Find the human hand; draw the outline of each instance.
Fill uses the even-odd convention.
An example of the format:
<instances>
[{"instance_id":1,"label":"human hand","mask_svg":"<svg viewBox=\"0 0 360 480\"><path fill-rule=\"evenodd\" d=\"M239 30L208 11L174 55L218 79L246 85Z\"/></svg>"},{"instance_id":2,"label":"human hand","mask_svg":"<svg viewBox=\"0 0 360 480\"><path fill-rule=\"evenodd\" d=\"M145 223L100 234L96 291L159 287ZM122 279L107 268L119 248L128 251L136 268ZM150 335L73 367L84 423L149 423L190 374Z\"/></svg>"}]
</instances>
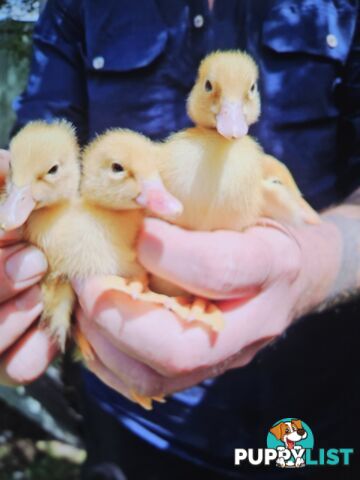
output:
<instances>
[{"instance_id":1,"label":"human hand","mask_svg":"<svg viewBox=\"0 0 360 480\"><path fill-rule=\"evenodd\" d=\"M42 374L45 370L55 354L55 349L45 332L38 327L35 323L42 311L42 307L40 289L37 285L47 270L47 262L42 252L32 246L23 243L21 229L5 232L0 229L0 367L0 383L10 385L29 382ZM8 151L0 150L0 187L3 183L8 169L10 157Z\"/></svg>"},{"instance_id":2,"label":"human hand","mask_svg":"<svg viewBox=\"0 0 360 480\"><path fill-rule=\"evenodd\" d=\"M264 227L254 227L243 233L223 231L209 233L186 231L158 220L148 219L139 241L139 259L148 270L196 294L222 300L217 303L224 313L225 327L219 334L212 333L203 325L187 323L161 307L138 302L120 292L114 279L95 278L77 287L81 308L78 313L79 326L95 352L94 359L89 362L89 368L106 383L129 398L134 391L146 396L155 396L172 393L233 368L243 366L251 360L261 347L282 333L293 320L315 306L326 292L336 273L336 259L339 252L338 237L331 224L308 227L290 232L275 224ZM330 255L335 259L330 266L327 260Z\"/></svg>"}]
</instances>

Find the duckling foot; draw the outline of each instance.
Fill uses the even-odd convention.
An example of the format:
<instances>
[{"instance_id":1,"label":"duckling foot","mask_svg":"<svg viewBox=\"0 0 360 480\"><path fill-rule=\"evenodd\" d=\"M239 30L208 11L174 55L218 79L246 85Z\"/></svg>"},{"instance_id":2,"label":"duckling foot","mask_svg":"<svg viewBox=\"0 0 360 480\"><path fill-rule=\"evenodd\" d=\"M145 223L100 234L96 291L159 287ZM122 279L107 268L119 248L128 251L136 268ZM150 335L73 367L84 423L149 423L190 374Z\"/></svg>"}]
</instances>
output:
<instances>
[{"instance_id":1,"label":"duckling foot","mask_svg":"<svg viewBox=\"0 0 360 480\"><path fill-rule=\"evenodd\" d=\"M149 397L138 394L133 388L130 392L130 396L132 401L139 404L141 406L146 410L151 411L153 408L152 401L157 401L161 403L165 403L165 400L163 396L159 396Z\"/></svg>"},{"instance_id":2,"label":"duckling foot","mask_svg":"<svg viewBox=\"0 0 360 480\"><path fill-rule=\"evenodd\" d=\"M175 297L175 303L170 308L182 318L190 322L198 321L204 323L217 333L222 330L224 326L224 319L221 310L212 302L202 298L196 297L193 301L189 301L186 297Z\"/></svg>"},{"instance_id":3,"label":"duckling foot","mask_svg":"<svg viewBox=\"0 0 360 480\"><path fill-rule=\"evenodd\" d=\"M84 360L86 364L86 362L93 361L95 357L94 351L88 341L80 330L77 324L74 328L73 335L74 340L79 350L75 354L75 358L78 360Z\"/></svg>"},{"instance_id":4,"label":"duckling foot","mask_svg":"<svg viewBox=\"0 0 360 480\"><path fill-rule=\"evenodd\" d=\"M144 291L146 287L146 285L140 280L133 280L135 281L131 281L128 286L131 297L135 300L136 300L140 299L140 295L145 292Z\"/></svg>"},{"instance_id":5,"label":"duckling foot","mask_svg":"<svg viewBox=\"0 0 360 480\"><path fill-rule=\"evenodd\" d=\"M183 319L189 322L197 321L205 324L217 333L224 328L224 321L222 312L214 303L205 299L197 297L193 301L187 297L172 297L149 290L146 283L141 280L135 280L129 281L121 277L117 277L117 289L131 296L133 299L155 304L162 305L169 310L173 312Z\"/></svg>"},{"instance_id":6,"label":"duckling foot","mask_svg":"<svg viewBox=\"0 0 360 480\"><path fill-rule=\"evenodd\" d=\"M146 282L142 281L141 279L137 280L129 280L122 277L116 277L116 289L130 296L135 300L139 300L141 295L146 289Z\"/></svg>"},{"instance_id":7,"label":"duckling foot","mask_svg":"<svg viewBox=\"0 0 360 480\"><path fill-rule=\"evenodd\" d=\"M160 403L166 403L166 400L164 395L158 395L160 396L156 396L152 397L152 400L157 402Z\"/></svg>"}]
</instances>

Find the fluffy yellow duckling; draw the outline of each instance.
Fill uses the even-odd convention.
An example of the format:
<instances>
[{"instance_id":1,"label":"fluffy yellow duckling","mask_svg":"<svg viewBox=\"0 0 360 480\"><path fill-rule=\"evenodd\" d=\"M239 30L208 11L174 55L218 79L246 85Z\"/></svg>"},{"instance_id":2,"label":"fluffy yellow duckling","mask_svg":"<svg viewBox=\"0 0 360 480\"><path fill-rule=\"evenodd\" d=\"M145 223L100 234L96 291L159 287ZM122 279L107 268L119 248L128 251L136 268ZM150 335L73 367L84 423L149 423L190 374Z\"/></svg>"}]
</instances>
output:
<instances>
[{"instance_id":1,"label":"fluffy yellow duckling","mask_svg":"<svg viewBox=\"0 0 360 480\"><path fill-rule=\"evenodd\" d=\"M172 217L182 212L182 205L165 188L157 170L155 156L158 152L158 147L145 137L129 130L116 130L110 131L93 141L86 149L83 155L81 183L79 150L72 126L64 121L47 124L41 121L28 124L13 139L10 146L11 158L11 167L3 202L0 206L0 224L4 230L11 230L24 224L24 238L44 251L49 263L49 269L41 285L44 305L42 320L63 351L71 329L71 319L75 298L71 282L75 280L84 280L94 275L115 276L108 281L116 282L117 288L144 301L162 304L187 319L189 308L163 295L147 290L147 274L136 258L135 244L146 209L157 215ZM75 329L74 335L84 360L92 357L92 350L80 332ZM151 408L151 399L145 398L133 391L133 399L146 408ZM208 321L219 322L215 314L207 314Z\"/></svg>"},{"instance_id":2,"label":"fluffy yellow duckling","mask_svg":"<svg viewBox=\"0 0 360 480\"><path fill-rule=\"evenodd\" d=\"M92 223L91 253L98 263L92 260L77 274L85 278L92 275L116 275L130 279L138 279L142 284L146 283L146 272L136 260L135 243L147 208L155 214L173 217L182 211L182 204L167 192L158 173L154 156L155 152L152 142L144 136L129 130L110 130L96 139L84 150L82 162L81 199L82 220ZM78 227L83 231L89 231L87 225Z\"/></svg>"},{"instance_id":3,"label":"fluffy yellow duckling","mask_svg":"<svg viewBox=\"0 0 360 480\"><path fill-rule=\"evenodd\" d=\"M122 286L123 291L145 301L163 304L185 319L203 321L217 331L222 327L223 322L221 312L211 304L206 312L198 308L200 300L167 298L167 291L160 292L166 295L158 295L148 290L148 276L136 259L135 242L145 215L145 210L157 216L175 219L183 210L181 203L166 190L157 170L157 159L160 147L144 136L128 130L111 130L92 142L86 149L83 155L83 168L81 186L82 208L87 211L92 220L99 223L100 229L93 226L92 232L99 231L99 239L96 233L92 233L94 246L90 250L95 253L101 263L97 268L97 274L116 275L137 281ZM104 260L104 239L111 244L107 249L108 267ZM87 275L95 274L87 271ZM87 230L82 225L81 230Z\"/></svg>"},{"instance_id":4,"label":"fluffy yellow duckling","mask_svg":"<svg viewBox=\"0 0 360 480\"><path fill-rule=\"evenodd\" d=\"M161 180L156 165L156 159L159 147L144 136L128 130L111 130L92 142L86 149L83 155L83 164L81 186L82 208L92 226L90 230L84 225L79 224L80 229L92 236L93 247L82 245L82 249L91 248L92 255L99 258L102 264L96 267L97 273L122 276L134 281L130 283L125 283L117 277L108 280L116 284L118 289L130 294L141 300L164 305L184 319L203 321L217 330L222 326L222 316L215 307L198 313L197 303L182 302L178 299L172 299L164 295L154 293L147 288L148 280L147 274L137 261L136 257L135 244L146 209L154 215L174 218L182 212L182 204L168 193ZM149 398L132 391L132 399L147 409L152 409L152 400L163 401L163 398ZM86 275L94 272L87 271Z\"/></svg>"},{"instance_id":5,"label":"fluffy yellow duckling","mask_svg":"<svg viewBox=\"0 0 360 480\"><path fill-rule=\"evenodd\" d=\"M255 223L262 215L292 224L298 223L300 218L309 223L317 222L317 215L301 197L294 181L288 170L282 163L270 156L266 156L260 146L247 134L249 126L258 120L260 113L260 96L257 88L258 74L258 67L250 56L240 51L210 53L201 63L196 82L188 98L188 113L196 126L173 135L165 142L159 165L161 174L166 186L184 205L183 214L175 219L176 223L184 227L197 230L231 229L241 230ZM285 191L289 197L294 193L294 200L289 209L289 201L284 201ZM268 201L269 197L276 198L276 206L272 211L272 206ZM294 216L294 204L298 214Z\"/></svg>"},{"instance_id":6,"label":"fluffy yellow duckling","mask_svg":"<svg viewBox=\"0 0 360 480\"><path fill-rule=\"evenodd\" d=\"M61 223L68 216L78 196L80 173L79 149L73 128L69 123L62 121L49 124L38 121L27 124L14 138L10 144L11 166L2 205L0 209L0 225L5 230L11 230L25 224L24 239L42 249L48 258L49 268L47 275L42 283L42 289L44 308L42 319L48 326L51 333L63 350L71 322L71 315L75 298L74 293L68 279L68 254L62 243L63 237L68 236L70 227Z\"/></svg>"},{"instance_id":7,"label":"fluffy yellow duckling","mask_svg":"<svg viewBox=\"0 0 360 480\"><path fill-rule=\"evenodd\" d=\"M163 144L158 162L160 173L168 190L181 201L184 207L183 213L176 218L169 221L183 227L194 230L206 230L227 229L240 231L254 224L262 217L266 217L289 224L314 223L318 222L318 216L302 198L294 180L286 166L271 156L265 155L259 144L247 134L249 126L257 121L260 115L260 96L257 88L258 74L257 65L248 54L239 51L214 52L204 59L200 65L196 82L188 98L187 107L188 113L196 126L182 131L173 135ZM169 294L180 294L180 291L161 279L153 278L152 285L155 290Z\"/></svg>"}]
</instances>

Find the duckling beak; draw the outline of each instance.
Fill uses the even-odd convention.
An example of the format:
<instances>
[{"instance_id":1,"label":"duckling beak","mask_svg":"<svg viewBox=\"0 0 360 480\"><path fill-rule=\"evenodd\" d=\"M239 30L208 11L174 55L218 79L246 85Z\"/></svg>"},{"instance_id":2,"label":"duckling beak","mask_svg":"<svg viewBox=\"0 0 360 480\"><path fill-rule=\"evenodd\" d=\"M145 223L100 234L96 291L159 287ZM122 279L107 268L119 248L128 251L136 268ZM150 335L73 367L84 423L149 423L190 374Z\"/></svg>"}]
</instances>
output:
<instances>
[{"instance_id":1,"label":"duckling beak","mask_svg":"<svg viewBox=\"0 0 360 480\"><path fill-rule=\"evenodd\" d=\"M248 124L247 124L243 109L243 106L241 102L237 102L225 100L221 105L221 109L219 113L216 117L216 126L218 133L229 139L234 138L241 138L248 134Z\"/></svg>"},{"instance_id":2,"label":"duckling beak","mask_svg":"<svg viewBox=\"0 0 360 480\"><path fill-rule=\"evenodd\" d=\"M24 224L34 209L36 205L31 193L31 186L18 187L12 184L4 202L0 206L0 226L3 230L8 231L16 229Z\"/></svg>"},{"instance_id":3,"label":"duckling beak","mask_svg":"<svg viewBox=\"0 0 360 480\"><path fill-rule=\"evenodd\" d=\"M154 179L143 180L141 184L141 194L137 197L136 202L141 206L160 216L177 216L183 212L183 206L179 201L167 191L163 183L160 178L152 178Z\"/></svg>"}]
</instances>

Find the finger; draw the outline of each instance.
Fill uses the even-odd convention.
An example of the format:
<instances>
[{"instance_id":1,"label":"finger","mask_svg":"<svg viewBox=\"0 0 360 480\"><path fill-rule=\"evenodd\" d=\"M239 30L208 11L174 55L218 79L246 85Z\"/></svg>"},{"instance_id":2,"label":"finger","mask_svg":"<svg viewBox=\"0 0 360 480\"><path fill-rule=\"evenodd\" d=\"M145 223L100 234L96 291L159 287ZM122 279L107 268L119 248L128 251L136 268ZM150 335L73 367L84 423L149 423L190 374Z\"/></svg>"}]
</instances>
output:
<instances>
[{"instance_id":1,"label":"finger","mask_svg":"<svg viewBox=\"0 0 360 480\"><path fill-rule=\"evenodd\" d=\"M146 364L161 375L170 376L188 373L194 369L207 367L212 358L215 347L213 343L213 336L200 324L190 324L179 319L172 313L160 307L147 304L134 300L116 288L116 278L110 277L97 277L86 282L78 291L80 303L84 310L85 314L96 326L109 342L126 354Z\"/></svg>"},{"instance_id":2,"label":"finger","mask_svg":"<svg viewBox=\"0 0 360 480\"><path fill-rule=\"evenodd\" d=\"M248 345L258 340L278 335L285 329L290 320L288 316L291 299L285 298L280 284L276 284L273 289L266 290L249 301L228 301L221 304L225 320L225 328L216 336L197 322L189 323L181 320L165 309L136 301L116 289L116 282L108 278L95 278L83 285L80 295L80 303L84 307L85 315L96 324L102 335L118 349L150 367L161 375L171 377L182 375L198 370L218 365L239 352ZM276 312L275 317L269 316L269 312Z\"/></svg>"},{"instance_id":3,"label":"finger","mask_svg":"<svg viewBox=\"0 0 360 480\"><path fill-rule=\"evenodd\" d=\"M0 150L0 186L4 180L7 174L9 169L10 159L10 155L9 151L1 149Z\"/></svg>"},{"instance_id":4,"label":"finger","mask_svg":"<svg viewBox=\"0 0 360 480\"><path fill-rule=\"evenodd\" d=\"M228 368L233 369L243 367L252 362L257 353L268 345L273 342L276 337L272 336L267 338L262 338L250 344L245 347L236 355L232 358L231 363Z\"/></svg>"},{"instance_id":5,"label":"finger","mask_svg":"<svg viewBox=\"0 0 360 480\"><path fill-rule=\"evenodd\" d=\"M0 249L0 283L1 287L0 294L0 303L1 303L13 297L20 292L39 282L47 270L47 262L43 253L39 250L32 246L27 246L23 244L18 244L11 247Z\"/></svg>"},{"instance_id":6,"label":"finger","mask_svg":"<svg viewBox=\"0 0 360 480\"><path fill-rule=\"evenodd\" d=\"M175 378L167 378L160 375L146 365L130 357L119 350L100 333L93 322L87 320L82 311L79 308L77 317L82 331L92 346L96 353L96 357L91 364L93 369L95 368L97 374L105 378L107 384L111 384L112 388L115 388L126 396L134 391L145 397L153 397L170 394L184 389L197 384L206 379L218 376L230 368L237 368L250 362L260 348L271 341L267 339L254 343L235 356L209 368L199 369L188 374L182 375Z\"/></svg>"},{"instance_id":7,"label":"finger","mask_svg":"<svg viewBox=\"0 0 360 480\"><path fill-rule=\"evenodd\" d=\"M169 331L173 329L182 331L182 321L171 312L159 306L134 300L119 289L117 277L94 277L80 286L76 283L74 287L79 297L79 302L87 318L89 318L114 346L133 358L147 358L147 363L161 373L162 366L167 363L162 359L171 353L171 348L163 341L164 328ZM160 331L157 345L153 345L154 355L147 349L146 331L137 340L128 329L129 324L146 324L145 331L149 330L149 326L155 321L155 329ZM123 339L123 329L126 325L126 334ZM156 355L155 351L162 352L161 355Z\"/></svg>"},{"instance_id":8,"label":"finger","mask_svg":"<svg viewBox=\"0 0 360 480\"><path fill-rule=\"evenodd\" d=\"M50 338L47 332L37 327L32 327L13 348L2 357L0 364L0 383L11 385L24 384L29 383L33 381L44 373L53 359L54 359L58 352L55 344Z\"/></svg>"},{"instance_id":9,"label":"finger","mask_svg":"<svg viewBox=\"0 0 360 480\"><path fill-rule=\"evenodd\" d=\"M0 227L0 247L4 247L18 242L22 239L23 233L23 229L21 228L10 231L5 232Z\"/></svg>"},{"instance_id":10,"label":"finger","mask_svg":"<svg viewBox=\"0 0 360 480\"><path fill-rule=\"evenodd\" d=\"M130 400L132 400L130 390L123 381L122 381L101 362L98 358L95 357L87 362L87 368L99 378L104 383L108 386L124 396L125 397Z\"/></svg>"},{"instance_id":11,"label":"finger","mask_svg":"<svg viewBox=\"0 0 360 480\"><path fill-rule=\"evenodd\" d=\"M23 335L34 321L38 318L41 313L43 308L40 289L37 285L17 296L14 300L12 300L2 305L0 309L0 355L6 350Z\"/></svg>"},{"instance_id":12,"label":"finger","mask_svg":"<svg viewBox=\"0 0 360 480\"><path fill-rule=\"evenodd\" d=\"M89 342L96 353L96 357L89 362L89 367L108 384L124 395L131 399L131 391L134 391L143 396L148 397L157 397L179 391L196 384L209 377L218 375L224 371L221 366L211 369L207 369L199 371L173 379L169 379L164 377L146 365L127 355L113 345L109 340L104 337L96 327L95 323L88 320L80 309L78 309L77 316L81 330Z\"/></svg>"},{"instance_id":13,"label":"finger","mask_svg":"<svg viewBox=\"0 0 360 480\"><path fill-rule=\"evenodd\" d=\"M97 359L121 381L130 389L144 396L156 396L163 394L163 378L155 371L146 365L127 355L117 348L107 339L101 333L94 322L89 321L80 309L78 309L77 317L81 331L91 345L96 354Z\"/></svg>"},{"instance_id":14,"label":"finger","mask_svg":"<svg viewBox=\"0 0 360 480\"><path fill-rule=\"evenodd\" d=\"M275 260L285 255L292 255L298 247L282 230L273 228L255 227L243 233L227 231L205 232L187 231L161 221L153 219L146 219L139 241L138 254L141 262L147 270L195 294L211 298L220 299L246 297L256 294L278 270Z\"/></svg>"}]
</instances>

